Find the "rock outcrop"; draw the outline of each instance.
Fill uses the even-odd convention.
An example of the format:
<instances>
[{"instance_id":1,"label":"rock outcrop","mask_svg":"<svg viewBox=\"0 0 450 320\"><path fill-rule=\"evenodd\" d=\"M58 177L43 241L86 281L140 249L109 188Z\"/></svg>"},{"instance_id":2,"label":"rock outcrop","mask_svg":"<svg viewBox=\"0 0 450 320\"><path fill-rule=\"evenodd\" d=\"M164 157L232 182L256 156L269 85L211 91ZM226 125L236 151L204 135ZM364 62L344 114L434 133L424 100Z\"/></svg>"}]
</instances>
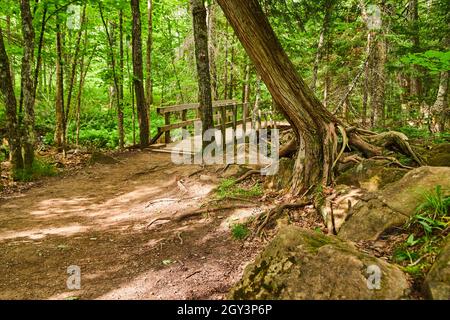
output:
<instances>
[{"instance_id":1,"label":"rock outcrop","mask_svg":"<svg viewBox=\"0 0 450 320\"><path fill-rule=\"evenodd\" d=\"M450 195L450 167L421 167L411 171L398 181L388 185L385 188L358 202L352 210L352 215L339 231L339 237L353 241L366 240L375 240L382 234L390 229L402 226L415 213L417 208L424 201L424 194L434 192L436 187L440 184L444 196Z\"/></svg>"},{"instance_id":2,"label":"rock outcrop","mask_svg":"<svg viewBox=\"0 0 450 320\"><path fill-rule=\"evenodd\" d=\"M435 300L450 300L450 236L448 236L446 242L446 243L436 261L426 277L424 284L424 290L428 298Z\"/></svg>"},{"instance_id":3,"label":"rock outcrop","mask_svg":"<svg viewBox=\"0 0 450 320\"><path fill-rule=\"evenodd\" d=\"M243 278L232 290L230 294L231 299L363 299L400 299L406 296L409 290L409 286L406 275L396 267L380 259L368 255L359 251L349 242L344 241L334 236L330 236L292 226L281 229L276 237L258 257L255 262L246 268ZM376 278L379 271L380 278Z\"/></svg>"}]
</instances>

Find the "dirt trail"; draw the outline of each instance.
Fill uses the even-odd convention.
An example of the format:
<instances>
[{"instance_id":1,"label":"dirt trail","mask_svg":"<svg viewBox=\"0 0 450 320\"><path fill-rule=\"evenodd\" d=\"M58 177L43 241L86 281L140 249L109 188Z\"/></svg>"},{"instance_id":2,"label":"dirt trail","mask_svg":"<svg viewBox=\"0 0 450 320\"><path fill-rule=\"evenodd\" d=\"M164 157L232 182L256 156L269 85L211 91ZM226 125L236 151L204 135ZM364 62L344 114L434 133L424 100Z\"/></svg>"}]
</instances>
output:
<instances>
[{"instance_id":1,"label":"dirt trail","mask_svg":"<svg viewBox=\"0 0 450 320\"><path fill-rule=\"evenodd\" d=\"M244 267L258 253L259 245L254 243L243 243L232 240L226 227L227 219L237 212L218 212L206 217L201 216L179 223L162 221L146 230L146 225L156 217L179 213L198 208L215 186L213 180L204 182L198 179L198 175L188 176L200 170L199 166L176 166L171 163L170 155L147 152L135 152L118 156L119 163L107 165L95 164L72 176L50 178L42 185L6 200L0 198L0 299L62 299L73 297L88 299L223 299L229 288L239 277ZM81 268L81 290L73 291L67 289L67 266L76 265ZM248 214L259 209L246 209Z\"/></svg>"}]
</instances>

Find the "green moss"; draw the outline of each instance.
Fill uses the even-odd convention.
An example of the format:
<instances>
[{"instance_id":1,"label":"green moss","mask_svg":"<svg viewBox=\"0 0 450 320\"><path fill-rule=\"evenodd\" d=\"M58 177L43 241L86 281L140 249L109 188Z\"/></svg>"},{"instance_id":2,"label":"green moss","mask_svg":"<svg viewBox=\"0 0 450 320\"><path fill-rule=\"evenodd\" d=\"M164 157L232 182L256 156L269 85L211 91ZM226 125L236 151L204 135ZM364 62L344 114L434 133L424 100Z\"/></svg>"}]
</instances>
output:
<instances>
[{"instance_id":1,"label":"green moss","mask_svg":"<svg viewBox=\"0 0 450 320\"><path fill-rule=\"evenodd\" d=\"M223 179L218 187L216 192L217 196L220 200L225 199L231 197L239 197L248 198L261 196L263 193L262 187L261 187L260 183L257 183L250 188L246 189L239 187L236 183L236 179Z\"/></svg>"}]
</instances>

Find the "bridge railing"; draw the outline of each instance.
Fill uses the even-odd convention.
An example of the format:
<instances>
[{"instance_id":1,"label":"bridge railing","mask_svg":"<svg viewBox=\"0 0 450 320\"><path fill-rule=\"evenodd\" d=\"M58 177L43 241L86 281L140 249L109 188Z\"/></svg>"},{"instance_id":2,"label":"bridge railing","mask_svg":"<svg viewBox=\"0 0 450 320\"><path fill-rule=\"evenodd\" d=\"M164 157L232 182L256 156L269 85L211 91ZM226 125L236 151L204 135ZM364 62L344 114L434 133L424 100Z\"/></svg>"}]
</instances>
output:
<instances>
[{"instance_id":1,"label":"bridge railing","mask_svg":"<svg viewBox=\"0 0 450 320\"><path fill-rule=\"evenodd\" d=\"M196 121L201 121L200 116L200 103L188 103L190 104L185 104L169 106L157 108L157 113L164 117L164 125L159 127L156 136L152 139L151 144L156 143L161 136L164 135L164 143L171 143L171 138L170 131L178 129L192 127ZM245 133L246 131L247 123L250 119L249 116L249 111L250 103L244 103L233 100L225 100L221 101L213 101L213 120L215 128L221 130L222 134L223 144L225 144L226 138L226 129L231 127L236 131L237 125L242 125ZM196 111L194 118L188 119L189 115L189 111L193 110ZM181 114L181 119L172 119L172 114Z\"/></svg>"}]
</instances>

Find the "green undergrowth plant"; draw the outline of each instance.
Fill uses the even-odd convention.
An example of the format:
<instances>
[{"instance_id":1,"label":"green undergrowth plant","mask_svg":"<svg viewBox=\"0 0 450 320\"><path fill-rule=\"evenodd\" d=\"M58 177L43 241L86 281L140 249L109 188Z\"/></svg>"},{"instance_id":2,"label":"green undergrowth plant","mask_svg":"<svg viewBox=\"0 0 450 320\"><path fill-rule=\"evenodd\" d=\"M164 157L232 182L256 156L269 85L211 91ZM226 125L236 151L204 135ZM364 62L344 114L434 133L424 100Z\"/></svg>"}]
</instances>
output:
<instances>
[{"instance_id":1,"label":"green undergrowth plant","mask_svg":"<svg viewBox=\"0 0 450 320\"><path fill-rule=\"evenodd\" d=\"M410 234L406 241L395 250L393 259L403 267L405 271L414 276L419 277L425 274L430 268L432 263L439 252L442 242L447 235L450 227L450 219L449 215L450 197L443 194L441 186L437 186L434 192L427 192L422 194L424 200L417 208L415 213L406 224L405 228Z\"/></svg>"},{"instance_id":2,"label":"green undergrowth plant","mask_svg":"<svg viewBox=\"0 0 450 320\"><path fill-rule=\"evenodd\" d=\"M250 198L253 197L261 196L263 193L260 183L257 183L251 187L247 189L241 187L236 183L236 179L223 179L217 189L217 197L220 199L224 199L234 197Z\"/></svg>"},{"instance_id":3,"label":"green undergrowth plant","mask_svg":"<svg viewBox=\"0 0 450 320\"><path fill-rule=\"evenodd\" d=\"M250 231L246 225L238 223L231 226L231 232L233 239L238 240L243 240L247 238L249 236L250 232Z\"/></svg>"},{"instance_id":4,"label":"green undergrowth plant","mask_svg":"<svg viewBox=\"0 0 450 320\"><path fill-rule=\"evenodd\" d=\"M13 171L13 178L15 181L28 182L44 177L55 176L57 175L57 171L55 167L51 164L44 160L43 159L35 158L31 170L21 169L17 169Z\"/></svg>"}]
</instances>

